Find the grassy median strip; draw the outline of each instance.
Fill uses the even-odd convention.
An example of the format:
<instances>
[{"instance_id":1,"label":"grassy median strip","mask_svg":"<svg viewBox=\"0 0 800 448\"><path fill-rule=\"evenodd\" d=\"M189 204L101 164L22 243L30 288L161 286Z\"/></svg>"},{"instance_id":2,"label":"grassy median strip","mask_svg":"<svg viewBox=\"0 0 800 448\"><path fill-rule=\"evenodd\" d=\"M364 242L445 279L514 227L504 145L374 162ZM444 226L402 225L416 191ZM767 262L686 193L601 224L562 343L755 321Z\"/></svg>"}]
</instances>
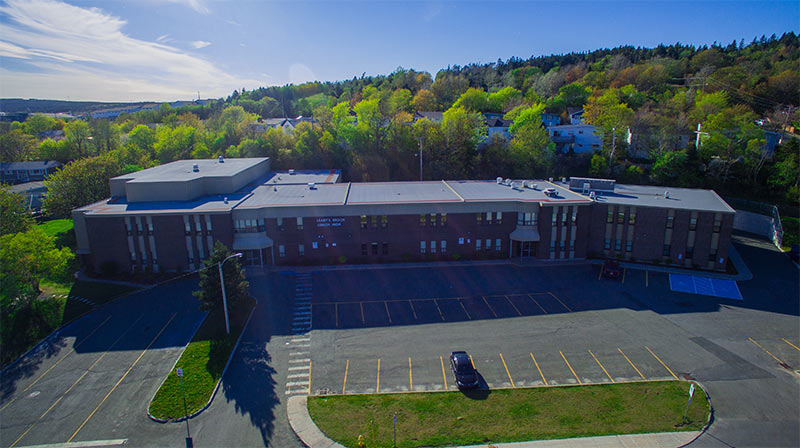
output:
<instances>
[{"instance_id":1,"label":"grassy median strip","mask_svg":"<svg viewBox=\"0 0 800 448\"><path fill-rule=\"evenodd\" d=\"M358 436L363 435L367 447L391 447L393 433L392 416L397 413L397 447L452 446L622 434L699 430L705 425L710 409L704 393L698 388L688 412L688 423L682 423L690 383L678 381L665 381L600 385L480 391L466 393L454 392L328 396L309 397L308 408L313 420L327 436L348 447L357 447Z\"/></svg>"},{"instance_id":2,"label":"grassy median strip","mask_svg":"<svg viewBox=\"0 0 800 448\"><path fill-rule=\"evenodd\" d=\"M176 366L184 371L183 384L186 396L186 402L189 415L200 410L208 401L222 375L225 366L254 304L249 303L237 310L231 310L230 317L231 331L230 335L225 335L224 318L221 312L213 312L209 314L183 353ZM171 420L183 417L185 414L179 379L173 370L159 389L150 404L149 411L156 418Z\"/></svg>"}]
</instances>

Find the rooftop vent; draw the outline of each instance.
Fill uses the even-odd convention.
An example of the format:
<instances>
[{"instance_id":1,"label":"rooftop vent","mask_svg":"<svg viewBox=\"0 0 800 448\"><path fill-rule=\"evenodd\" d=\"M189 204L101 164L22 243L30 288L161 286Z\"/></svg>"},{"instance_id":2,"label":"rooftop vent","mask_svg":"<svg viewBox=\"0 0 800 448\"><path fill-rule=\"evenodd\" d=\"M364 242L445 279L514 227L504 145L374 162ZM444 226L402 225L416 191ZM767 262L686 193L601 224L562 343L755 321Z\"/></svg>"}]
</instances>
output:
<instances>
[{"instance_id":1,"label":"rooftop vent","mask_svg":"<svg viewBox=\"0 0 800 448\"><path fill-rule=\"evenodd\" d=\"M536 190L538 188L538 184L536 183L530 182L529 184L529 188Z\"/></svg>"},{"instance_id":2,"label":"rooftop vent","mask_svg":"<svg viewBox=\"0 0 800 448\"><path fill-rule=\"evenodd\" d=\"M669 191L665 191L664 193L664 197L667 199L669 199Z\"/></svg>"},{"instance_id":3,"label":"rooftop vent","mask_svg":"<svg viewBox=\"0 0 800 448\"><path fill-rule=\"evenodd\" d=\"M521 191L525 188L524 187L522 182L513 182L512 184L512 188L515 190Z\"/></svg>"},{"instance_id":4,"label":"rooftop vent","mask_svg":"<svg viewBox=\"0 0 800 448\"><path fill-rule=\"evenodd\" d=\"M198 164L193 164L192 167L192 171L195 172L199 172L199 168Z\"/></svg>"},{"instance_id":5,"label":"rooftop vent","mask_svg":"<svg viewBox=\"0 0 800 448\"><path fill-rule=\"evenodd\" d=\"M544 190L545 195L549 197L553 197L557 196L557 192L555 188L548 188Z\"/></svg>"},{"instance_id":6,"label":"rooftop vent","mask_svg":"<svg viewBox=\"0 0 800 448\"><path fill-rule=\"evenodd\" d=\"M552 177L551 176L548 180L550 181L548 182L553 182L554 178Z\"/></svg>"},{"instance_id":7,"label":"rooftop vent","mask_svg":"<svg viewBox=\"0 0 800 448\"><path fill-rule=\"evenodd\" d=\"M274 185L273 187L273 191L275 191L276 193L277 189L277 186Z\"/></svg>"},{"instance_id":8,"label":"rooftop vent","mask_svg":"<svg viewBox=\"0 0 800 448\"><path fill-rule=\"evenodd\" d=\"M497 177L496 179L496 183L498 184L502 184L503 182L503 178L501 177Z\"/></svg>"},{"instance_id":9,"label":"rooftop vent","mask_svg":"<svg viewBox=\"0 0 800 448\"><path fill-rule=\"evenodd\" d=\"M508 178L504 180L504 185L509 186L512 184L512 180Z\"/></svg>"},{"instance_id":10,"label":"rooftop vent","mask_svg":"<svg viewBox=\"0 0 800 448\"><path fill-rule=\"evenodd\" d=\"M224 199L223 199L225 204L228 204L229 200L228 202L228 197L224 197Z\"/></svg>"},{"instance_id":11,"label":"rooftop vent","mask_svg":"<svg viewBox=\"0 0 800 448\"><path fill-rule=\"evenodd\" d=\"M565 177L562 177L561 180L562 183L566 183L567 181Z\"/></svg>"},{"instance_id":12,"label":"rooftop vent","mask_svg":"<svg viewBox=\"0 0 800 448\"><path fill-rule=\"evenodd\" d=\"M293 169L289 169L289 174L291 175L295 175L295 170Z\"/></svg>"},{"instance_id":13,"label":"rooftop vent","mask_svg":"<svg viewBox=\"0 0 800 448\"><path fill-rule=\"evenodd\" d=\"M310 190L315 190L316 188L316 184L314 182L310 182L309 181L308 186Z\"/></svg>"},{"instance_id":14,"label":"rooftop vent","mask_svg":"<svg viewBox=\"0 0 800 448\"><path fill-rule=\"evenodd\" d=\"M596 198L596 192L592 191L590 191L589 194L589 198L593 200Z\"/></svg>"},{"instance_id":15,"label":"rooftop vent","mask_svg":"<svg viewBox=\"0 0 800 448\"><path fill-rule=\"evenodd\" d=\"M224 159L222 155L221 154L218 158L218 163L224 163Z\"/></svg>"}]
</instances>

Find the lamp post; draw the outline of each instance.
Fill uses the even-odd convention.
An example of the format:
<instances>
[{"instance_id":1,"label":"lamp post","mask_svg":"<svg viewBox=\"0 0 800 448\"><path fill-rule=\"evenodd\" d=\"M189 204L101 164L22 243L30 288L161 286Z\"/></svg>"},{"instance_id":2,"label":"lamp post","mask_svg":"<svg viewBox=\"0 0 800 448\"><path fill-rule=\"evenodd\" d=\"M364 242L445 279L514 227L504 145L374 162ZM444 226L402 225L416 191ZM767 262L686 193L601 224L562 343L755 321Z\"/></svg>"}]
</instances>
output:
<instances>
[{"instance_id":1,"label":"lamp post","mask_svg":"<svg viewBox=\"0 0 800 448\"><path fill-rule=\"evenodd\" d=\"M230 329L228 309L227 302L226 292L224 283L224 279L222 267L224 263L228 260L232 258L238 258L242 257L243 253L236 253L229 256L222 261L218 264L221 286L223 302L224 313L226 329L226 333L230 335Z\"/></svg>"}]
</instances>

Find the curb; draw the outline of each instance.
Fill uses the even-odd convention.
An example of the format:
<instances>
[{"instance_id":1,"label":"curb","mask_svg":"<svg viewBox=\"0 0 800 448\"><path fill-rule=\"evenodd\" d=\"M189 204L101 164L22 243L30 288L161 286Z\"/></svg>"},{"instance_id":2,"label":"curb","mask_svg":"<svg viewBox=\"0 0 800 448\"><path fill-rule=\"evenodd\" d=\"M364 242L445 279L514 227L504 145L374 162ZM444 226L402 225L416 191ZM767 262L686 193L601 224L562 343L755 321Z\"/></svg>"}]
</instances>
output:
<instances>
[{"instance_id":1,"label":"curb","mask_svg":"<svg viewBox=\"0 0 800 448\"><path fill-rule=\"evenodd\" d=\"M216 384L214 389L207 403L201 408L188 416L185 416L174 419L163 419L152 416L149 411L149 403L147 414L150 419L158 423L175 423L182 422L197 416L207 409L212 403L218 391L225 374L230 364L249 325L250 321L258 304L256 301L256 305L252 308L247 320L232 350L228 360L219 379ZM180 356L176 359L175 366L180 359ZM162 385L166 380L166 376L163 382L162 380Z\"/></svg>"},{"instance_id":2,"label":"curb","mask_svg":"<svg viewBox=\"0 0 800 448\"><path fill-rule=\"evenodd\" d=\"M689 446L706 433L708 429L711 425L714 419L714 408L709 394L705 388L696 380L691 380L692 383L697 385L704 393L706 397L709 407L709 413L706 424L694 438L687 443L677 448L681 448Z\"/></svg>"}]
</instances>

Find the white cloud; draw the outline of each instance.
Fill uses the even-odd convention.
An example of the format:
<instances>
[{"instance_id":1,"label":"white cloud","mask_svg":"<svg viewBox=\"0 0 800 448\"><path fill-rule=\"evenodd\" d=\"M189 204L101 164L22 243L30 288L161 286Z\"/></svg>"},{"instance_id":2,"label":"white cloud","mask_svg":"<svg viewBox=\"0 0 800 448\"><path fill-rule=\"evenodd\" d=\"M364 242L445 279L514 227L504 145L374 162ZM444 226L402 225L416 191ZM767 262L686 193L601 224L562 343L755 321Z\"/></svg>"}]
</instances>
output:
<instances>
[{"instance_id":1,"label":"white cloud","mask_svg":"<svg viewBox=\"0 0 800 448\"><path fill-rule=\"evenodd\" d=\"M123 32L126 21L108 14L97 8L82 8L54 0L8 0L6 5L0 6L4 24L3 39L0 43L0 58L23 59L32 70L10 69L0 59L0 66L5 67L0 88L3 97L73 98L105 100L122 96L143 100L169 100L199 90L210 96L223 96L243 86L261 85L259 81L236 76L225 72L209 61L168 45L169 35L160 36L153 42L132 38Z\"/></svg>"},{"instance_id":2,"label":"white cloud","mask_svg":"<svg viewBox=\"0 0 800 448\"><path fill-rule=\"evenodd\" d=\"M158 36L156 39L157 42L162 43L167 43L172 41L174 39L170 38L169 34L163 34L165 35Z\"/></svg>"},{"instance_id":3,"label":"white cloud","mask_svg":"<svg viewBox=\"0 0 800 448\"><path fill-rule=\"evenodd\" d=\"M190 42L191 46L195 48L195 49L199 49L204 48L212 44L210 42L199 40L197 41L194 41Z\"/></svg>"},{"instance_id":4,"label":"white cloud","mask_svg":"<svg viewBox=\"0 0 800 448\"><path fill-rule=\"evenodd\" d=\"M158 1L165 2L167 3L182 4L194 10L199 13L204 14L210 14L210 9L206 5L204 0L155 0Z\"/></svg>"}]
</instances>

